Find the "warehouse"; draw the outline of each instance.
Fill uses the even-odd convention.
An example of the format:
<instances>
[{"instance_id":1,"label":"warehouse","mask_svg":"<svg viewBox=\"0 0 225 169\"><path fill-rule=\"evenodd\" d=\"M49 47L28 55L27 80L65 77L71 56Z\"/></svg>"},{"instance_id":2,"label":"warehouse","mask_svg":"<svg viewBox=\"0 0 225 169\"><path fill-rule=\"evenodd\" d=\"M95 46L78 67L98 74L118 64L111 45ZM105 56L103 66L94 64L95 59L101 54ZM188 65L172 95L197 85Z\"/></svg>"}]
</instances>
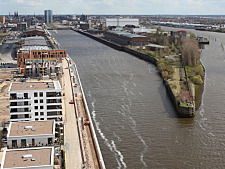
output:
<instances>
[{"instance_id":1,"label":"warehouse","mask_svg":"<svg viewBox=\"0 0 225 169\"><path fill-rule=\"evenodd\" d=\"M150 37L143 36L135 34L127 33L129 32L117 31L110 31L112 30L105 32L104 34L106 39L110 41L112 41L121 45L126 45L139 46L143 46L149 43L150 39Z\"/></svg>"}]
</instances>

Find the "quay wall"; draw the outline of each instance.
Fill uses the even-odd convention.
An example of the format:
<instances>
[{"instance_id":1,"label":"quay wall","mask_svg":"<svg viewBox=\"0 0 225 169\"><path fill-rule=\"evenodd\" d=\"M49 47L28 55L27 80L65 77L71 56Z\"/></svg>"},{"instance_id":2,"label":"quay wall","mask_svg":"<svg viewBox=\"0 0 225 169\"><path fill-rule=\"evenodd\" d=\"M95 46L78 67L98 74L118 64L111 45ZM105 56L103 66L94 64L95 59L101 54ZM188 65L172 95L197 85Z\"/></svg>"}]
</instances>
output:
<instances>
[{"instance_id":1,"label":"quay wall","mask_svg":"<svg viewBox=\"0 0 225 169\"><path fill-rule=\"evenodd\" d=\"M70 57L67 53L67 57L71 66L69 66L68 67L71 75L70 67L73 71L77 76L77 78L79 82L82 95L83 99L84 105L85 110L88 116L88 119L90 123L90 129L93 142L95 150L97 155L97 159L100 167L100 169L106 169L103 157L101 151L96 134L92 119L88 106L85 95L80 78L77 67L75 63ZM58 49L62 49L62 47L54 38L54 44L55 42L56 46ZM74 77L70 79L71 81L71 83L73 83L75 82ZM79 124L78 126L79 138L81 137L80 133ZM86 155L82 153L85 153L82 147L81 146L82 155ZM75 92L74 94L74 89L73 91L72 90L74 98L76 94ZM51 36L52 37L49 31L48 32L49 36ZM78 117L77 113L76 115L75 113L76 117ZM82 158L84 160L85 160L83 156ZM55 47L54 45L53 48ZM73 85L72 88L73 89ZM79 141L81 141L80 139ZM81 144L82 146L82 143Z\"/></svg>"},{"instance_id":2,"label":"quay wall","mask_svg":"<svg viewBox=\"0 0 225 169\"><path fill-rule=\"evenodd\" d=\"M118 50L123 51L127 53L131 54L141 59L149 62L157 66L157 59L144 53L131 49L132 48L122 46L106 40L99 37L97 37L89 33L80 31L77 31L77 32L82 34L95 40L111 47ZM168 94L175 109L180 117L194 117L195 115L195 106L191 107L187 107L181 106L179 102L177 100L174 93L173 92L170 85L169 84L166 80L163 80L163 82L166 88Z\"/></svg>"},{"instance_id":3,"label":"quay wall","mask_svg":"<svg viewBox=\"0 0 225 169\"><path fill-rule=\"evenodd\" d=\"M74 74L76 71L77 78L79 82L83 98L84 106L86 113L87 113L90 124L90 129L93 141L97 156L99 165L100 167L100 169L104 169L106 168L104 162L102 154L100 148L96 134L93 123L88 106L84 92L81 82L78 71L77 67L74 61L68 56L71 63L71 68L75 70L73 70Z\"/></svg>"},{"instance_id":4,"label":"quay wall","mask_svg":"<svg viewBox=\"0 0 225 169\"><path fill-rule=\"evenodd\" d=\"M166 80L163 80L163 84L164 83L168 94L174 107L177 112L180 118L181 117L194 117L195 115L195 109L194 105L193 107L187 107L181 106L179 102L177 101L176 97L171 88L169 84Z\"/></svg>"}]
</instances>

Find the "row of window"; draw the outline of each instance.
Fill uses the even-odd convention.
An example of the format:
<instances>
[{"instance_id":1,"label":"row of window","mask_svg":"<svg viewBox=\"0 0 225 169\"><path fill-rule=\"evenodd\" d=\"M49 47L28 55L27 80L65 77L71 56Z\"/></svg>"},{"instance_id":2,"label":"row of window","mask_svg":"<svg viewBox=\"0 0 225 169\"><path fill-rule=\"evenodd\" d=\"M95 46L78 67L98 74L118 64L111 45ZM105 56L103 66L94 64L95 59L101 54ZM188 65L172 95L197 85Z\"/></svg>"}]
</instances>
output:
<instances>
[{"instance_id":1,"label":"row of window","mask_svg":"<svg viewBox=\"0 0 225 169\"><path fill-rule=\"evenodd\" d=\"M43 99L40 99L40 103L43 103ZM38 103L38 100L34 100L34 103Z\"/></svg>"},{"instance_id":2,"label":"row of window","mask_svg":"<svg viewBox=\"0 0 225 169\"><path fill-rule=\"evenodd\" d=\"M35 110L37 110L39 106L35 106ZM44 109L44 106L40 106L40 109Z\"/></svg>"},{"instance_id":3,"label":"row of window","mask_svg":"<svg viewBox=\"0 0 225 169\"><path fill-rule=\"evenodd\" d=\"M39 112L35 112L35 116L39 116ZM44 114L44 112L40 112L40 116L43 116Z\"/></svg>"},{"instance_id":4,"label":"row of window","mask_svg":"<svg viewBox=\"0 0 225 169\"><path fill-rule=\"evenodd\" d=\"M26 147L27 145L27 140L25 139L21 139L21 148L22 147ZM20 145L17 144L17 140L12 140L12 147L15 147L20 146ZM48 144L52 144L53 142L53 138L48 138ZM32 146L35 146L35 139L32 139ZM39 142L38 145L41 145L41 142Z\"/></svg>"},{"instance_id":5,"label":"row of window","mask_svg":"<svg viewBox=\"0 0 225 169\"><path fill-rule=\"evenodd\" d=\"M39 97L43 97L43 92L39 92ZM38 97L38 93L36 91L34 94L34 97Z\"/></svg>"}]
</instances>

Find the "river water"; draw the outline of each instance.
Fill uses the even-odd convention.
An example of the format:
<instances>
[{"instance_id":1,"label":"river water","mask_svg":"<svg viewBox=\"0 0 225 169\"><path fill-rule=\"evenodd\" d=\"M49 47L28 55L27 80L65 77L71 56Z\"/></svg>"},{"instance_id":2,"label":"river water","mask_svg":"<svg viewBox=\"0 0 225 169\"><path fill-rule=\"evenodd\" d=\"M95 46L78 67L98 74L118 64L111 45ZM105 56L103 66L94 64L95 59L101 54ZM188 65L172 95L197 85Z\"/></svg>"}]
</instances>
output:
<instances>
[{"instance_id":1,"label":"river water","mask_svg":"<svg viewBox=\"0 0 225 169\"><path fill-rule=\"evenodd\" d=\"M155 66L126 53L115 50L80 34L72 31L61 30L56 33L52 32L53 35L63 48L67 49L68 53L77 65L89 107L93 119L106 167L110 169L121 168L135 169L148 168L192 169L195 168L225 168L225 108L225 52L222 46L225 42L225 34L207 32L203 32L191 30L195 33L203 35L210 40L210 45L205 47L202 53L202 61L206 69L206 82L202 105L200 109L196 113L196 117L192 119L186 119L178 118L167 95L165 88L161 79L156 70Z\"/></svg>"}]
</instances>

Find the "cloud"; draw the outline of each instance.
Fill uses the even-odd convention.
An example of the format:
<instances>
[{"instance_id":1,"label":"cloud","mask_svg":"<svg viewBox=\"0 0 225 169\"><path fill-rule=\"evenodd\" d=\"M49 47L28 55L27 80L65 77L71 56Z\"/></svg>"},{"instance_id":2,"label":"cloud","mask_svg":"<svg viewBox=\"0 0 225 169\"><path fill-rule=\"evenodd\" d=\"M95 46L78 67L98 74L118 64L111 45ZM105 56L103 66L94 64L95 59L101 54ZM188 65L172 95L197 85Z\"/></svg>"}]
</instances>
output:
<instances>
[{"instance_id":1,"label":"cloud","mask_svg":"<svg viewBox=\"0 0 225 169\"><path fill-rule=\"evenodd\" d=\"M43 14L44 9L52 9L55 14L83 14L81 13L90 14L143 14L147 15L154 14L184 14L182 15L191 14L225 14L224 8L225 4L225 0L166 0L168 1L162 0L0 0L0 14L6 14L9 12L14 12L16 8L20 14L36 13Z\"/></svg>"}]
</instances>

